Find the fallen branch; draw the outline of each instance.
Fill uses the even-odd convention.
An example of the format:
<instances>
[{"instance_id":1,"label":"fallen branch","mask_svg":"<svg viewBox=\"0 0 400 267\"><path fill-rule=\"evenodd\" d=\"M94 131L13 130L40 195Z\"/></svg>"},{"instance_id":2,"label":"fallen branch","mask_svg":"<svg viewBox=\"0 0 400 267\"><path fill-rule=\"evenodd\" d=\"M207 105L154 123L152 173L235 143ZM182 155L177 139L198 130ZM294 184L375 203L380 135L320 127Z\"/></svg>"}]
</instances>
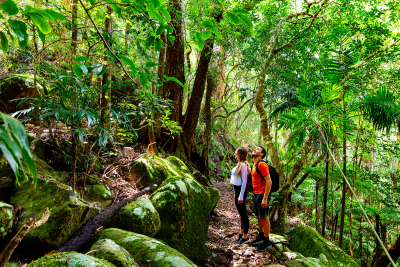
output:
<instances>
[{"instance_id":1,"label":"fallen branch","mask_svg":"<svg viewBox=\"0 0 400 267\"><path fill-rule=\"evenodd\" d=\"M41 218L41 219L36 222L35 223L35 218L30 218L22 227L18 232L11 240L8 244L4 251L0 256L0 267L4 267L10 258L13 252L18 245L26 235L29 232L41 226L47 222L51 213L51 211L47 208L46 208Z\"/></svg>"},{"instance_id":2,"label":"fallen branch","mask_svg":"<svg viewBox=\"0 0 400 267\"><path fill-rule=\"evenodd\" d=\"M76 251L90 239L99 227L103 225L104 221L111 215L129 202L133 201L146 193L151 191L153 189L159 186L155 184L150 186L135 194L109 207L105 210L89 219L89 221L74 234L63 246L56 250L56 252L63 252Z\"/></svg>"}]
</instances>

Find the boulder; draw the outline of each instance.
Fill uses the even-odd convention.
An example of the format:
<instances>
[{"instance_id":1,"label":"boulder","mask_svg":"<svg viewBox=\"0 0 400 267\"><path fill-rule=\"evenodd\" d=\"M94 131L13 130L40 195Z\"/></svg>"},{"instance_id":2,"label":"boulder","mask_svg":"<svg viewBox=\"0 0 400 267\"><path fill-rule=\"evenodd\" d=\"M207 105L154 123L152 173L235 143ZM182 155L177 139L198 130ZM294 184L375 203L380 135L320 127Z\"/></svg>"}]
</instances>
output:
<instances>
[{"instance_id":1,"label":"boulder","mask_svg":"<svg viewBox=\"0 0 400 267\"><path fill-rule=\"evenodd\" d=\"M270 233L270 241L273 243L279 243L274 245L282 252L284 249L282 242L284 243L288 243L287 239L285 237L278 235Z\"/></svg>"},{"instance_id":2,"label":"boulder","mask_svg":"<svg viewBox=\"0 0 400 267\"><path fill-rule=\"evenodd\" d=\"M153 193L150 199L161 217L161 229L156 237L168 243L168 245L176 249L181 252L190 259L197 264L203 264L206 257L207 252L204 246L206 242L210 217L210 213L218 202L220 196L218 190L202 186L194 179L183 177L171 177L164 181L157 191Z\"/></svg>"},{"instance_id":3,"label":"boulder","mask_svg":"<svg viewBox=\"0 0 400 267\"><path fill-rule=\"evenodd\" d=\"M148 197L143 197L123 207L117 211L113 214L105 221L104 226L117 228L141 234L152 237L156 235L159 231L161 227L160 217L157 211Z\"/></svg>"},{"instance_id":4,"label":"boulder","mask_svg":"<svg viewBox=\"0 0 400 267\"><path fill-rule=\"evenodd\" d=\"M26 221L31 217L40 218L47 206L50 210L51 214L47 223L40 227L30 232L25 236L24 240L42 243L42 245L48 245L47 248L43 247L43 249L54 248L58 248L84 224L93 216L101 211L92 205L88 205L82 202L77 196L71 187L61 184L54 180L46 180L39 178L35 189L31 181L21 182L20 185L16 185L11 193L12 196L9 203L17 206L23 206L23 210L21 213L17 227L18 231Z\"/></svg>"},{"instance_id":5,"label":"boulder","mask_svg":"<svg viewBox=\"0 0 400 267\"><path fill-rule=\"evenodd\" d=\"M4 237L12 231L13 223L13 207L10 205L6 203L0 202L0 238Z\"/></svg>"},{"instance_id":6,"label":"boulder","mask_svg":"<svg viewBox=\"0 0 400 267\"><path fill-rule=\"evenodd\" d=\"M109 188L105 185L86 185L84 189L85 191L84 200L90 202L92 202L101 203L104 208L106 208L110 206L111 205L113 201L113 197L111 192Z\"/></svg>"},{"instance_id":7,"label":"boulder","mask_svg":"<svg viewBox=\"0 0 400 267\"><path fill-rule=\"evenodd\" d=\"M139 265L135 262L130 253L113 241L109 239L101 239L94 243L90 250L94 252L90 254L90 255L96 258L107 260L113 264L117 267L139 267Z\"/></svg>"},{"instance_id":8,"label":"boulder","mask_svg":"<svg viewBox=\"0 0 400 267\"><path fill-rule=\"evenodd\" d=\"M334 266L338 266L358 267L358 264L347 254L338 247L324 238L312 228L308 226L304 225L291 230L288 234L290 238L290 243L289 248L293 251L299 252L306 257L319 258L324 258L329 262L325 265ZM320 256L322 253L325 257Z\"/></svg>"},{"instance_id":9,"label":"boulder","mask_svg":"<svg viewBox=\"0 0 400 267\"><path fill-rule=\"evenodd\" d=\"M75 252L65 252L61 253L55 253L38 259L28 264L27 267L116 267L113 264L105 260L96 258L88 255L82 254Z\"/></svg>"},{"instance_id":10,"label":"boulder","mask_svg":"<svg viewBox=\"0 0 400 267\"><path fill-rule=\"evenodd\" d=\"M83 175L77 178L77 182L82 185L99 185L100 183L100 179L98 175L92 174L94 175Z\"/></svg>"},{"instance_id":11,"label":"boulder","mask_svg":"<svg viewBox=\"0 0 400 267\"><path fill-rule=\"evenodd\" d=\"M84 248L83 247L84 252L88 251L91 245L95 243L97 240L106 238L114 241L128 251L139 265L142 266L156 267L161 266L182 267L197 266L182 254L176 250L155 239L139 234L114 228L109 228L98 233L88 241Z\"/></svg>"},{"instance_id":12,"label":"boulder","mask_svg":"<svg viewBox=\"0 0 400 267\"><path fill-rule=\"evenodd\" d=\"M37 171L39 177L45 177L58 178L58 175L56 171L44 161L38 157L34 154L32 154L36 167ZM9 177L15 180L15 175L7 160L4 155L0 152L0 177ZM33 177L31 172L29 168L25 166L25 170L28 177L31 178ZM21 171L20 170L19 179L19 180L23 180L23 175Z\"/></svg>"},{"instance_id":13,"label":"boulder","mask_svg":"<svg viewBox=\"0 0 400 267\"><path fill-rule=\"evenodd\" d=\"M12 74L3 78L0 82L0 99L3 101L0 101L0 111L6 113L12 113L24 109L28 108L28 105L21 107L17 107L19 101L15 102L16 101L8 102L11 100L21 98L37 96L43 96L47 93L47 89L46 84L43 78L38 77L37 82L37 89L35 89L34 84L34 74Z\"/></svg>"},{"instance_id":14,"label":"boulder","mask_svg":"<svg viewBox=\"0 0 400 267\"><path fill-rule=\"evenodd\" d=\"M186 165L179 159L177 157L171 156L167 158L161 158L153 154L148 154L132 162L131 167L131 174L130 179L139 183L144 186L147 186L162 182L168 178L174 176L178 176L185 177L194 179Z\"/></svg>"}]
</instances>

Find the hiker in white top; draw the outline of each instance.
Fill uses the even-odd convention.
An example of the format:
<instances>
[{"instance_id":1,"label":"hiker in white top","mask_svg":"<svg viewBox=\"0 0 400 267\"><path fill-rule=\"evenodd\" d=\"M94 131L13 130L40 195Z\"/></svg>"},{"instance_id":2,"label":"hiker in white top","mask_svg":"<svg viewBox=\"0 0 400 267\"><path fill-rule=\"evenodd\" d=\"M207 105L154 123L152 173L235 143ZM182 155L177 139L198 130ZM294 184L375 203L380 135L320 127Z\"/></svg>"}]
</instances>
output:
<instances>
[{"instance_id":1,"label":"hiker in white top","mask_svg":"<svg viewBox=\"0 0 400 267\"><path fill-rule=\"evenodd\" d=\"M235 151L235 155L238 161L238 165L233 168L230 182L234 185L234 194L235 204L240 215L241 219L241 227L238 240L236 240L237 244L241 245L249 242L250 241L248 237L249 221L247 214L245 200L246 202L247 194L246 187L248 176L246 175L250 172L250 168L247 159L248 152L245 147L240 147Z\"/></svg>"}]
</instances>

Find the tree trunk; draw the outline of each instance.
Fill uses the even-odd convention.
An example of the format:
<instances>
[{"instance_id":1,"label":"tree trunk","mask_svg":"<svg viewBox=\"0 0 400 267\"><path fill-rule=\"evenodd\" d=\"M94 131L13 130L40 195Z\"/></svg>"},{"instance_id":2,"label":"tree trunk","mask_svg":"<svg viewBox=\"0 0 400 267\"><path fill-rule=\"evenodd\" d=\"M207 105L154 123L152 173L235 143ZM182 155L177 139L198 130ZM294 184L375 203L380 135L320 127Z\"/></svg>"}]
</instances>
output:
<instances>
[{"instance_id":1,"label":"tree trunk","mask_svg":"<svg viewBox=\"0 0 400 267\"><path fill-rule=\"evenodd\" d=\"M222 46L220 48L220 58L218 64L219 77L218 80L217 90L216 100L222 101L225 93L224 89L225 89L224 85L225 71L226 73L225 60L226 53L224 50Z\"/></svg>"},{"instance_id":2,"label":"tree trunk","mask_svg":"<svg viewBox=\"0 0 400 267\"><path fill-rule=\"evenodd\" d=\"M175 11L170 12L171 18L171 26L173 27L173 31L172 35L175 39L172 45L167 39L168 45L167 44L164 74L168 77L173 77L179 80L183 84L185 84L185 78L184 67L185 63L184 54L184 48L183 15L182 17L183 9L183 0L171 0L171 7ZM160 89L158 95L164 99L172 100L173 104L172 113L170 119L177 122L180 122L182 114L183 87L174 81L166 81Z\"/></svg>"},{"instance_id":3,"label":"tree trunk","mask_svg":"<svg viewBox=\"0 0 400 267\"><path fill-rule=\"evenodd\" d=\"M316 194L315 205L315 227L318 232L319 220L319 213L318 204L318 200L319 184L317 179L316 181L316 191L315 196Z\"/></svg>"},{"instance_id":4,"label":"tree trunk","mask_svg":"<svg viewBox=\"0 0 400 267\"><path fill-rule=\"evenodd\" d=\"M203 154L202 156L204 160L205 170L205 175L208 181L211 181L211 179L209 171L209 152L211 141L211 128L212 124L211 105L211 101L212 93L215 87L214 80L211 72L208 72L207 79L207 86L204 111L205 109L205 122L206 126L204 136Z\"/></svg>"},{"instance_id":5,"label":"tree trunk","mask_svg":"<svg viewBox=\"0 0 400 267\"><path fill-rule=\"evenodd\" d=\"M390 248L388 250L389 255L391 256L394 262L398 261L398 260L400 257L400 235L399 235L394 245ZM385 252L381 253L376 265L376 267L383 267L390 266L390 262Z\"/></svg>"},{"instance_id":6,"label":"tree trunk","mask_svg":"<svg viewBox=\"0 0 400 267\"><path fill-rule=\"evenodd\" d=\"M328 185L329 166L329 157L328 150L326 150L326 159L325 157L326 165L326 174L324 186L323 206L322 219L322 236L325 237L325 231L327 212L327 203Z\"/></svg>"},{"instance_id":7,"label":"tree trunk","mask_svg":"<svg viewBox=\"0 0 400 267\"><path fill-rule=\"evenodd\" d=\"M71 39L70 56L70 62L72 63L74 60L76 56L77 52L78 29L78 20L77 22L78 14L78 0L73 0L72 3L71 9L72 13L71 23L72 31Z\"/></svg>"},{"instance_id":8,"label":"tree trunk","mask_svg":"<svg viewBox=\"0 0 400 267\"><path fill-rule=\"evenodd\" d=\"M110 124L110 118L111 96L111 88L112 68L111 63L106 56L104 59L107 67L107 71L103 74L102 83L101 100L100 98L101 113L100 124L105 128L109 128ZM107 16L105 20L105 31L108 35L108 39L112 39L113 29L113 19L112 21L113 9L107 4ZM108 45L111 47L111 44Z\"/></svg>"},{"instance_id":9,"label":"tree trunk","mask_svg":"<svg viewBox=\"0 0 400 267\"><path fill-rule=\"evenodd\" d=\"M342 249L343 249L343 239L345 223L345 217L346 197L346 180L344 176L343 178L343 182L342 201L341 214L340 229L338 246ZM343 144L343 173L345 177L347 169L346 171L347 158L346 153L347 153L346 144L346 137L344 137Z\"/></svg>"}]
</instances>

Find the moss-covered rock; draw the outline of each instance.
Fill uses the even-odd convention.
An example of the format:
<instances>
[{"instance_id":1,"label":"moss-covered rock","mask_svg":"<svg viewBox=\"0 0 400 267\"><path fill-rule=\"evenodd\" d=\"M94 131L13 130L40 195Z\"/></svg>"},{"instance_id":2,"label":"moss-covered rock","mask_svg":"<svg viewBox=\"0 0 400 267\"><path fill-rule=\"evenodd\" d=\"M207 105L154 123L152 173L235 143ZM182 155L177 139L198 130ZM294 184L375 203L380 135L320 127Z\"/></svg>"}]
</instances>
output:
<instances>
[{"instance_id":1,"label":"moss-covered rock","mask_svg":"<svg viewBox=\"0 0 400 267\"><path fill-rule=\"evenodd\" d=\"M65 252L63 253L57 253L46 256L33 261L26 266L29 267L116 267L113 264L105 260L96 258L88 255L82 254L75 252Z\"/></svg>"},{"instance_id":2,"label":"moss-covered rock","mask_svg":"<svg viewBox=\"0 0 400 267\"><path fill-rule=\"evenodd\" d=\"M100 179L98 175L92 174L94 175L85 175L78 177L77 182L82 185L99 185L100 183Z\"/></svg>"},{"instance_id":3,"label":"moss-covered rock","mask_svg":"<svg viewBox=\"0 0 400 267\"><path fill-rule=\"evenodd\" d=\"M159 231L161 227L160 217L157 211L154 207L151 201L147 197L143 197L123 207L112 215L106 220L104 225L107 227L110 227L122 229L152 237L156 235Z\"/></svg>"},{"instance_id":4,"label":"moss-covered rock","mask_svg":"<svg viewBox=\"0 0 400 267\"><path fill-rule=\"evenodd\" d=\"M31 155L33 155L33 159L35 163L37 171L39 177L45 177L58 178L58 175L56 171L44 161L38 157L34 154ZM15 175L4 155L0 152L0 177L9 177L15 180ZM29 168L25 167L25 170L28 177L31 178L33 177L31 172ZM23 180L23 176L22 172L20 172L19 177L20 180Z\"/></svg>"},{"instance_id":5,"label":"moss-covered rock","mask_svg":"<svg viewBox=\"0 0 400 267\"><path fill-rule=\"evenodd\" d=\"M291 230L288 234L290 238L290 243L289 248L294 251L298 252L307 257L319 258L321 253L325 256L328 262L327 265L332 266L338 266L358 267L358 264L347 254L335 245L324 238L312 228L308 226L304 225Z\"/></svg>"},{"instance_id":6,"label":"moss-covered rock","mask_svg":"<svg viewBox=\"0 0 400 267\"><path fill-rule=\"evenodd\" d=\"M138 182L144 186L148 186L156 183L160 183L170 177L175 176L185 177L193 179L193 177L190 172L186 165L179 159L173 156L164 159L152 154L149 154L131 163L131 179Z\"/></svg>"},{"instance_id":7,"label":"moss-covered rock","mask_svg":"<svg viewBox=\"0 0 400 267\"><path fill-rule=\"evenodd\" d=\"M163 266L182 267L197 266L182 254L176 250L155 239L139 234L114 228L109 228L98 233L87 242L85 253L90 247L90 246L100 239L110 239L126 249L140 266L145 266L154 267Z\"/></svg>"},{"instance_id":8,"label":"moss-covered rock","mask_svg":"<svg viewBox=\"0 0 400 267\"><path fill-rule=\"evenodd\" d=\"M111 205L113 201L113 197L111 192L109 188L105 185L88 185L86 186L85 187L85 191L84 200L90 202L94 202L101 203L104 208L106 208Z\"/></svg>"},{"instance_id":9,"label":"moss-covered rock","mask_svg":"<svg viewBox=\"0 0 400 267\"><path fill-rule=\"evenodd\" d=\"M5 267L20 267L24 265L26 263L16 262L18 261L13 261L9 260L6 264Z\"/></svg>"},{"instance_id":10,"label":"moss-covered rock","mask_svg":"<svg viewBox=\"0 0 400 267\"><path fill-rule=\"evenodd\" d=\"M94 243L90 250L94 252L89 255L97 258L107 260L113 264L117 267L139 267L139 266L132 257L131 254L122 247L110 239L101 239Z\"/></svg>"},{"instance_id":11,"label":"moss-covered rock","mask_svg":"<svg viewBox=\"0 0 400 267\"><path fill-rule=\"evenodd\" d=\"M307 258L293 260L286 263L286 266L291 267L320 267L337 266L335 265L326 265L318 259L310 257L305 257Z\"/></svg>"},{"instance_id":12,"label":"moss-covered rock","mask_svg":"<svg viewBox=\"0 0 400 267\"><path fill-rule=\"evenodd\" d=\"M4 237L12 231L13 223L13 207L10 205L6 203L0 202L0 238Z\"/></svg>"},{"instance_id":13,"label":"moss-covered rock","mask_svg":"<svg viewBox=\"0 0 400 267\"><path fill-rule=\"evenodd\" d=\"M43 78L38 77L37 82L37 89L35 89L34 82L34 75L30 74L12 74L7 76L0 81L0 99L2 100L0 103L0 111L7 113L12 113L17 111L23 109L27 108L28 106L21 107L17 107L19 102L9 102L10 100L27 97L39 96L43 96L47 90L46 84Z\"/></svg>"},{"instance_id":14,"label":"moss-covered rock","mask_svg":"<svg viewBox=\"0 0 400 267\"><path fill-rule=\"evenodd\" d=\"M46 180L39 178L35 189L31 181L23 182L19 185L15 186L12 192L12 196L9 203L18 206L23 206L23 211L18 224L18 230L30 217L40 218L47 206L50 210L51 214L47 223L40 227L28 233L24 239L31 242L40 242L49 245L49 247L58 248L74 233L93 216L99 213L100 209L88 205L79 200L72 188L54 181Z\"/></svg>"},{"instance_id":15,"label":"moss-covered rock","mask_svg":"<svg viewBox=\"0 0 400 267\"><path fill-rule=\"evenodd\" d=\"M156 237L168 243L168 245L176 249L181 252L190 259L197 264L202 264L206 257L207 252L204 246L207 239L207 235L210 217L210 213L215 205L219 198L219 194L218 190L211 188L206 188L199 184L196 180L183 177L171 177L164 181L164 182L157 191L153 193L150 199L161 217L161 229Z\"/></svg>"},{"instance_id":16,"label":"moss-covered rock","mask_svg":"<svg viewBox=\"0 0 400 267\"><path fill-rule=\"evenodd\" d=\"M0 177L0 190L3 189L7 189L12 188L14 184L14 180L12 178L8 177Z\"/></svg>"}]
</instances>

